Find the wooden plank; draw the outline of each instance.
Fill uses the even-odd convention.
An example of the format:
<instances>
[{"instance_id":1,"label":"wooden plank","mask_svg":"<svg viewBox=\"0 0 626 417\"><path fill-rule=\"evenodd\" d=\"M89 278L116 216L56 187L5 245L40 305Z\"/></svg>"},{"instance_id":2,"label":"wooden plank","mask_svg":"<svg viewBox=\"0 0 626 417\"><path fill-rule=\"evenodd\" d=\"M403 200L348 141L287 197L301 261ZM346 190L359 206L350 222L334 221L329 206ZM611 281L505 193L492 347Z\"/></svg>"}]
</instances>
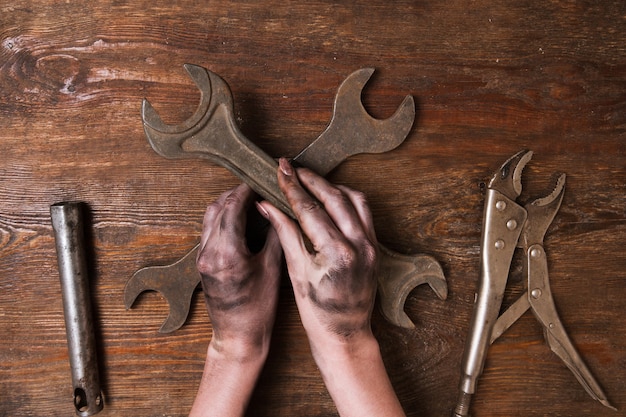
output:
<instances>
[{"instance_id":1,"label":"wooden plank","mask_svg":"<svg viewBox=\"0 0 626 417\"><path fill-rule=\"evenodd\" d=\"M362 97L374 117L389 117L406 94L413 94L418 104L417 122L404 144L389 154L353 157L332 173L330 179L365 191L373 209L379 240L399 252L432 254L441 262L449 282L450 299L440 302L427 287L414 290L407 301L407 312L417 325L415 330L394 329L375 312L374 325L394 385L408 416L448 416L456 401L460 362L476 288L484 185L492 171L517 150L528 147L536 153L525 172L523 199L542 194L550 187L553 172L567 172L566 197L546 240L553 293L562 319L576 346L618 410L611 415L626 415L626 333L624 329L626 252L622 243L626 230L626 6L618 0L585 4L563 1L510 3L448 1L264 2L213 1L176 4L161 1L35 2L20 0L0 8L0 200L0 416L72 415L70 376L49 205L61 200L79 200L89 204L89 252L106 407L101 415L186 416L194 397L212 330L201 297L195 297L188 324L172 336L155 333L168 312L165 300L155 292L143 295L131 312L124 309L122 298L125 281L141 266L173 263L196 243L205 206L238 180L225 170L202 161L168 161L155 154L144 139L139 112L142 98L149 98L167 123L180 123L192 114L200 96L181 66L186 62L202 65L220 74L233 88L236 118L244 134L273 156L293 156L323 131L331 116L333 97L340 82L355 69L368 66L378 69ZM528 313L492 346L472 409L474 416L610 415L601 405L591 399L545 343L538 322ZM288 283L285 277L272 349L248 413L252 416L328 416L337 414L312 360ZM505 304L523 292L520 271L512 275Z\"/></svg>"}]
</instances>

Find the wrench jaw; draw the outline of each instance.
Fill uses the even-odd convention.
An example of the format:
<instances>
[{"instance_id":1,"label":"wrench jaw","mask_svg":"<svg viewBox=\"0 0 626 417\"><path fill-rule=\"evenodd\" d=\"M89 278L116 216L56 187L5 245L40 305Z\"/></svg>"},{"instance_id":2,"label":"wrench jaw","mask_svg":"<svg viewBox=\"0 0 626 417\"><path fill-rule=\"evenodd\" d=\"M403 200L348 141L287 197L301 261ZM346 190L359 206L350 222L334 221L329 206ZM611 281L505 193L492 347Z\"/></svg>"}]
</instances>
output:
<instances>
[{"instance_id":1,"label":"wrench jaw","mask_svg":"<svg viewBox=\"0 0 626 417\"><path fill-rule=\"evenodd\" d=\"M377 119L371 116L364 107L361 97L363 89L375 70L371 68L362 68L352 73L339 87L335 100L332 121L339 120L344 121L357 120L353 127L357 130L368 130L376 135L368 142L367 153L382 153L394 149L404 141L412 126L415 118L415 106L413 97L408 94L393 115L386 119ZM365 131L357 133L365 134Z\"/></svg>"},{"instance_id":2,"label":"wrench jaw","mask_svg":"<svg viewBox=\"0 0 626 417\"><path fill-rule=\"evenodd\" d=\"M192 116L180 124L170 125L164 123L156 111L147 99L143 99L141 115L144 126L161 133L177 134L181 135L199 124L209 111L209 107L215 107L215 101L223 102L226 104L232 103L232 96L221 94L217 101L213 99L221 89L218 82L215 91L211 86L220 80L213 79L208 71L202 67L190 64L184 64L185 69L200 91L200 102L196 110Z\"/></svg>"},{"instance_id":3,"label":"wrench jaw","mask_svg":"<svg viewBox=\"0 0 626 417\"><path fill-rule=\"evenodd\" d=\"M370 154L387 152L396 148L405 140L413 125L415 117L415 106L413 97L409 94L390 118L384 119L373 118L364 107L361 98L363 88L375 70L371 68L362 68L349 75L339 87L335 99L333 109L333 115L330 122L322 134L306 148L293 158L292 163L310 168L320 175L325 176L343 161L351 156L362 153ZM351 141L340 140L347 135L359 139Z\"/></svg>"},{"instance_id":4,"label":"wrench jaw","mask_svg":"<svg viewBox=\"0 0 626 417\"><path fill-rule=\"evenodd\" d=\"M184 67L200 91L200 103L192 116L180 124L170 125L164 123L158 113L147 99L143 99L141 112L144 129L149 143L157 154L169 159L188 158L189 154L183 149L184 143L205 127L212 120L225 114L232 114L234 108L232 94L227 84L217 75L202 67L185 63ZM224 107L228 112L217 112L218 107ZM228 120L221 124L231 124Z\"/></svg>"},{"instance_id":5,"label":"wrench jaw","mask_svg":"<svg viewBox=\"0 0 626 417\"><path fill-rule=\"evenodd\" d=\"M447 283L441 266L433 257L426 255L409 256L398 254L379 244L380 251L378 271L378 287L381 311L384 317L391 323L397 326L409 329L416 328L414 324L404 311L404 306L409 293L418 286L427 283L441 300L445 300L448 294Z\"/></svg>"},{"instance_id":6,"label":"wrench jaw","mask_svg":"<svg viewBox=\"0 0 626 417\"><path fill-rule=\"evenodd\" d=\"M522 150L507 160L493 176L489 183L488 187L491 189L495 189L510 199L515 201L520 195L522 190L521 177L523 170L532 157L533 152L528 150Z\"/></svg>"},{"instance_id":7,"label":"wrench jaw","mask_svg":"<svg viewBox=\"0 0 626 417\"><path fill-rule=\"evenodd\" d=\"M195 266L198 245L182 258L173 264L165 266L153 266L140 269L128 280L124 292L124 302L127 310L131 308L140 294L146 291L157 291L166 299L169 305L169 315L160 328L159 333L171 333L184 325L190 310L193 293L200 282L201 278Z\"/></svg>"}]
</instances>

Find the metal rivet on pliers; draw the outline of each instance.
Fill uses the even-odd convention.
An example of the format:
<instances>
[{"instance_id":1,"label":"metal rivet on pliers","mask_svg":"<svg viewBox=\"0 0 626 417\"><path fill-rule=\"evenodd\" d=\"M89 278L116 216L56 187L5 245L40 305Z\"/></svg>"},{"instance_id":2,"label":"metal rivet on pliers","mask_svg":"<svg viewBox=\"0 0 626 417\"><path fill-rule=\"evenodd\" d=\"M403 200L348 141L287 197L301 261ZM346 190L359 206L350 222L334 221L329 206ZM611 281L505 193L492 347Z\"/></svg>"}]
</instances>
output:
<instances>
[{"instance_id":1,"label":"metal rivet on pliers","mask_svg":"<svg viewBox=\"0 0 626 417\"><path fill-rule=\"evenodd\" d=\"M518 224L516 220L514 219L510 219L506 224L507 228L510 230L514 230L516 229Z\"/></svg>"}]
</instances>

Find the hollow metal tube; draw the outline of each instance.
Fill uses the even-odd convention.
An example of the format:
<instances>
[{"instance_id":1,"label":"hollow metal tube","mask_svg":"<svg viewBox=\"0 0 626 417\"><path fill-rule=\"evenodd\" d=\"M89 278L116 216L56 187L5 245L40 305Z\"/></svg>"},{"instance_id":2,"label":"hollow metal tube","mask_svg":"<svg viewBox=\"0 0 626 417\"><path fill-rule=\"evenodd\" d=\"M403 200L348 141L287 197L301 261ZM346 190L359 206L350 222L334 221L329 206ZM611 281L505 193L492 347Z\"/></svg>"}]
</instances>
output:
<instances>
[{"instance_id":1,"label":"hollow metal tube","mask_svg":"<svg viewBox=\"0 0 626 417\"><path fill-rule=\"evenodd\" d=\"M99 379L96 345L91 304L89 292L89 280L85 253L82 208L81 203L71 202L61 202L51 206L50 210L55 239L60 281L61 285L66 331L73 388L74 404L77 415L82 416L94 415L103 409L103 399Z\"/></svg>"}]
</instances>

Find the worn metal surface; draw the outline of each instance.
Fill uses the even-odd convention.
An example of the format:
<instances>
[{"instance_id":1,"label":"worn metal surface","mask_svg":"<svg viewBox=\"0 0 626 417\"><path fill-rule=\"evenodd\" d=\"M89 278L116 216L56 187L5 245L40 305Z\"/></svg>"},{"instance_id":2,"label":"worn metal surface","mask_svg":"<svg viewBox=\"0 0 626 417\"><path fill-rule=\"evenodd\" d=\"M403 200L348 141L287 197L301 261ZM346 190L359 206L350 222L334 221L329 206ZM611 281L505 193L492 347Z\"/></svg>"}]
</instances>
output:
<instances>
[{"instance_id":1,"label":"worn metal surface","mask_svg":"<svg viewBox=\"0 0 626 417\"><path fill-rule=\"evenodd\" d=\"M407 95L391 118L383 119L378 119L371 117L364 107L361 98L362 89L375 71L371 68L363 68L352 73L340 86L335 97L332 119L323 133L313 142L292 159L292 163L312 169L320 175L325 176L349 157L361 153L381 153L391 151L401 144L407 136L413 124L415 116L415 105L412 95Z\"/></svg>"},{"instance_id":2,"label":"worn metal surface","mask_svg":"<svg viewBox=\"0 0 626 417\"><path fill-rule=\"evenodd\" d=\"M560 175L553 189L547 196L536 199L522 206L515 201L522 192L521 173L532 156L531 151L520 151L504 163L490 181L485 204L481 250L481 274L476 302L474 308L462 364L459 399L453 415L457 417L469 416L471 397L476 392L478 379L482 373L489 346L525 312L530 308L543 327L545 339L553 352L561 358L592 398L613 409L602 389L589 370L567 334L556 310L549 282L547 261L543 244L545 234L560 208L564 193L565 174ZM526 261L525 270L528 286L526 292L502 314L498 317L502 302L515 247L523 248Z\"/></svg>"},{"instance_id":3,"label":"worn metal surface","mask_svg":"<svg viewBox=\"0 0 626 417\"><path fill-rule=\"evenodd\" d=\"M161 155L168 158L200 157L208 159L229 169L247 183L259 194L293 217L293 213L278 186L276 175L277 163L242 135L233 120L232 97L227 84L217 75L199 66L188 65L184 66L202 93L200 103L194 115L182 124L175 126L166 125L146 100L143 105L143 115L146 134L151 145ZM413 99L408 95L392 117L382 120L373 118L365 110L361 101L361 90L374 71L370 69L361 69L350 75L340 86L336 95L333 116L328 127L315 141L294 158L296 164L307 167L323 175L328 173L349 156L359 153L381 153L395 148L404 140L412 125L415 114ZM378 278L383 315L393 324L409 328L414 325L403 309L407 294L417 286L428 283L439 298L447 298L447 286L441 266L433 257L421 254L410 256L399 254L381 246ZM198 272L191 272L197 246L183 258L168 267L150 267L140 270L130 278L125 290L125 306L130 308L139 294L147 289L161 292L168 301L171 312L159 331L170 332L183 325L190 308L190 296L200 280Z\"/></svg>"},{"instance_id":4,"label":"worn metal surface","mask_svg":"<svg viewBox=\"0 0 626 417\"><path fill-rule=\"evenodd\" d=\"M50 211L55 237L60 280L62 293L64 314L72 379L74 405L78 416L88 416L96 414L102 410L104 405L100 384L97 355L97 350L89 288L89 276L87 266L84 241L84 225L81 204L72 202L61 202L51 206Z\"/></svg>"}]
</instances>

